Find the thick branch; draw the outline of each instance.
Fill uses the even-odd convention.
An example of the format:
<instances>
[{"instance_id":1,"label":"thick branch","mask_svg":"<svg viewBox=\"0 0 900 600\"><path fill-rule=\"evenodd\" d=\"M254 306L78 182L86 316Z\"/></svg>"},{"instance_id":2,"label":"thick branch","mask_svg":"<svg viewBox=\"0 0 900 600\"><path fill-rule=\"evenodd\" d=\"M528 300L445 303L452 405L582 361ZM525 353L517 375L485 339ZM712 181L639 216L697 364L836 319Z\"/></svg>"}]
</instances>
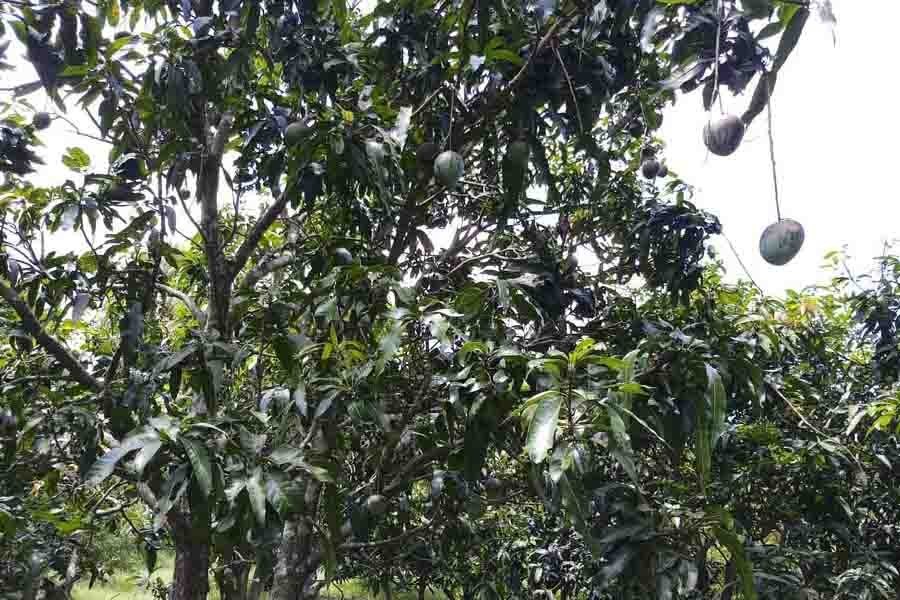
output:
<instances>
[{"instance_id":1,"label":"thick branch","mask_svg":"<svg viewBox=\"0 0 900 600\"><path fill-rule=\"evenodd\" d=\"M385 487L382 493L387 496L406 486L410 477L414 476L417 470L423 467L433 461L443 459L450 455L453 449L449 447L438 447L422 454L413 459L402 468L394 477L391 483Z\"/></svg>"},{"instance_id":2,"label":"thick branch","mask_svg":"<svg viewBox=\"0 0 900 600\"><path fill-rule=\"evenodd\" d=\"M207 317L206 315L189 296L178 290L162 284L156 284L158 289L162 292L181 301L188 309L201 326L205 325Z\"/></svg>"},{"instance_id":3,"label":"thick branch","mask_svg":"<svg viewBox=\"0 0 900 600\"><path fill-rule=\"evenodd\" d=\"M94 391L100 391L102 387L100 381L90 374L82 364L57 340L46 332L25 301L20 297L16 291L7 286L5 282L0 281L0 295L11 307L19 317L26 332L33 336L39 345L58 361L72 376L77 382Z\"/></svg>"},{"instance_id":4,"label":"thick branch","mask_svg":"<svg viewBox=\"0 0 900 600\"><path fill-rule=\"evenodd\" d=\"M220 120L215 133L208 142L198 178L198 198L201 208L201 227L204 239L204 247L210 280L209 324L227 336L229 304L230 306L231 277L225 259L218 219L218 190L222 155L234 121L232 113L225 113Z\"/></svg>"},{"instance_id":5,"label":"thick branch","mask_svg":"<svg viewBox=\"0 0 900 600\"><path fill-rule=\"evenodd\" d=\"M242 244L237 251L234 258L231 275L234 277L246 266L247 262L266 232L283 212L289 200L287 193L283 192L269 208L264 213L257 221Z\"/></svg>"}]
</instances>

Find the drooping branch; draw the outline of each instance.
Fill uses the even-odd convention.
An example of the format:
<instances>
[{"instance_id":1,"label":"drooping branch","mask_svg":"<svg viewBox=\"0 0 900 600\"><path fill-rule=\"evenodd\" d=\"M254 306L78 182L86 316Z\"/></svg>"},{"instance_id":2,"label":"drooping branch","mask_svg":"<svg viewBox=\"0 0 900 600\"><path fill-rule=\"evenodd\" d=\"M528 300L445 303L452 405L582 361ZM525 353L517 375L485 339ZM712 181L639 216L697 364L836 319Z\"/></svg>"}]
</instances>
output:
<instances>
[{"instance_id":1,"label":"drooping branch","mask_svg":"<svg viewBox=\"0 0 900 600\"><path fill-rule=\"evenodd\" d=\"M18 293L4 282L0 280L0 295L16 313L21 321L25 331L35 338L38 344L52 356L67 370L77 382L94 391L99 391L103 388L101 382L87 371L85 367L55 338L47 333L25 301L20 297Z\"/></svg>"},{"instance_id":2,"label":"drooping branch","mask_svg":"<svg viewBox=\"0 0 900 600\"><path fill-rule=\"evenodd\" d=\"M231 277L236 277L246 265L250 257L259 244L263 236L282 213L287 205L289 198L286 192L283 192L269 208L259 218L237 251L233 259Z\"/></svg>"},{"instance_id":3,"label":"drooping branch","mask_svg":"<svg viewBox=\"0 0 900 600\"><path fill-rule=\"evenodd\" d=\"M207 318L206 313L200 309L197 305L189 296L178 290L162 284L156 284L158 290L166 294L181 301L188 309L201 326L205 325Z\"/></svg>"}]
</instances>

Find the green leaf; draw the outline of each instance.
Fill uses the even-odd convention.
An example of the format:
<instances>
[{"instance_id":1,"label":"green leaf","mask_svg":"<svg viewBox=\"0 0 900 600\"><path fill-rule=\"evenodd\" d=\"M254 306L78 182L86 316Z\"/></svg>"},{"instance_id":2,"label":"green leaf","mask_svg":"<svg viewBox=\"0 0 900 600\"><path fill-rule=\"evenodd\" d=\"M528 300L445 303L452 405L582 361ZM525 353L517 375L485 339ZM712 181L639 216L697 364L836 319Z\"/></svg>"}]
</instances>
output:
<instances>
[{"instance_id":1,"label":"green leaf","mask_svg":"<svg viewBox=\"0 0 900 600\"><path fill-rule=\"evenodd\" d=\"M296 366L296 362L294 358L294 344L286 337L279 336L274 339L272 343L276 356L284 369L289 373L293 373Z\"/></svg>"},{"instance_id":2,"label":"green leaf","mask_svg":"<svg viewBox=\"0 0 900 600\"><path fill-rule=\"evenodd\" d=\"M89 168L91 162L90 158L85 151L77 147L69 147L62 159L63 164L73 171L77 172L81 172Z\"/></svg>"},{"instance_id":3,"label":"green leaf","mask_svg":"<svg viewBox=\"0 0 900 600\"><path fill-rule=\"evenodd\" d=\"M526 448L532 461L536 463L542 463L552 446L557 427L557 423L563 395L558 390L548 390L532 397L528 402L537 402L537 407L530 422L527 437Z\"/></svg>"},{"instance_id":4,"label":"green leaf","mask_svg":"<svg viewBox=\"0 0 900 600\"><path fill-rule=\"evenodd\" d=\"M207 498L212 495L214 485L211 465L208 453L205 446L201 443L188 437L182 437L180 441L185 450L192 468L193 474L202 491Z\"/></svg>"},{"instance_id":5,"label":"green leaf","mask_svg":"<svg viewBox=\"0 0 900 600\"><path fill-rule=\"evenodd\" d=\"M714 527L714 533L716 538L722 545L726 547L731 555L731 560L734 561L741 584L743 596L744 600L756 600L757 596L753 576L752 566L746 555L744 545L733 532L720 527Z\"/></svg>"},{"instance_id":6,"label":"green leaf","mask_svg":"<svg viewBox=\"0 0 900 600\"><path fill-rule=\"evenodd\" d=\"M117 27L119 23L121 12L120 14L119 0L107 0L107 12L106 10L107 22L111 27Z\"/></svg>"},{"instance_id":7,"label":"green leaf","mask_svg":"<svg viewBox=\"0 0 900 600\"><path fill-rule=\"evenodd\" d=\"M551 458L549 470L551 480L555 483L559 482L560 478L564 476L565 472L573 465L573 456L568 442L555 448Z\"/></svg>"},{"instance_id":8,"label":"green leaf","mask_svg":"<svg viewBox=\"0 0 900 600\"><path fill-rule=\"evenodd\" d=\"M151 428L142 428L124 439L120 445L111 449L95 462L88 471L85 478L85 485L90 486L96 486L109 477L114 471L119 461L131 452L159 442L159 434Z\"/></svg>"},{"instance_id":9,"label":"green leaf","mask_svg":"<svg viewBox=\"0 0 900 600\"><path fill-rule=\"evenodd\" d=\"M114 54L123 48L133 40L128 36L115 39L111 42L109 46L104 53L105 57L108 59L112 58Z\"/></svg>"},{"instance_id":10,"label":"green leaf","mask_svg":"<svg viewBox=\"0 0 900 600\"><path fill-rule=\"evenodd\" d=\"M789 7L796 10L782 14L787 21L776 52L774 61L770 72L761 76L752 96L750 104L741 118L745 125L749 126L752 120L764 110L771 94L774 90L779 70L783 66L798 42L809 16L809 10L805 8Z\"/></svg>"},{"instance_id":11,"label":"green leaf","mask_svg":"<svg viewBox=\"0 0 900 600\"><path fill-rule=\"evenodd\" d=\"M257 466L250 478L246 479L246 488L249 497L251 508L258 524L264 527L266 518L266 493L263 481L263 473L261 468Z\"/></svg>"},{"instance_id":12,"label":"green leaf","mask_svg":"<svg viewBox=\"0 0 900 600\"><path fill-rule=\"evenodd\" d=\"M701 486L704 491L708 482L711 469L711 429L705 406L698 406L696 409L694 450L697 463L697 468Z\"/></svg>"},{"instance_id":13,"label":"green leaf","mask_svg":"<svg viewBox=\"0 0 900 600\"><path fill-rule=\"evenodd\" d=\"M509 50L504 48L500 49L493 50L486 52L486 62L489 64L497 62L507 62L520 67L524 61L520 56Z\"/></svg>"},{"instance_id":14,"label":"green leaf","mask_svg":"<svg viewBox=\"0 0 900 600\"><path fill-rule=\"evenodd\" d=\"M154 441L150 441L139 450L134 459L132 465L140 477L147 465L153 458L162 446L162 440L156 440Z\"/></svg>"},{"instance_id":15,"label":"green leaf","mask_svg":"<svg viewBox=\"0 0 900 600\"><path fill-rule=\"evenodd\" d=\"M170 370L180 364L197 350L197 345L188 345L178 351L167 356L156 364L154 368L154 374L156 375Z\"/></svg>"},{"instance_id":16,"label":"green leaf","mask_svg":"<svg viewBox=\"0 0 900 600\"><path fill-rule=\"evenodd\" d=\"M86 485L90 486L94 486L98 485L112 474L117 464L127 453L127 449L121 446L119 446L109 450L92 465L85 478Z\"/></svg>"},{"instance_id":17,"label":"green leaf","mask_svg":"<svg viewBox=\"0 0 900 600\"><path fill-rule=\"evenodd\" d=\"M90 72L91 68L87 65L69 65L60 73L60 77L82 77L86 75Z\"/></svg>"},{"instance_id":18,"label":"green leaf","mask_svg":"<svg viewBox=\"0 0 900 600\"><path fill-rule=\"evenodd\" d=\"M725 432L726 410L726 393L721 376L717 370L707 363L706 368L708 383L707 395L711 409L711 419L710 430L711 434L710 443L710 447L714 448L719 437Z\"/></svg>"}]
</instances>

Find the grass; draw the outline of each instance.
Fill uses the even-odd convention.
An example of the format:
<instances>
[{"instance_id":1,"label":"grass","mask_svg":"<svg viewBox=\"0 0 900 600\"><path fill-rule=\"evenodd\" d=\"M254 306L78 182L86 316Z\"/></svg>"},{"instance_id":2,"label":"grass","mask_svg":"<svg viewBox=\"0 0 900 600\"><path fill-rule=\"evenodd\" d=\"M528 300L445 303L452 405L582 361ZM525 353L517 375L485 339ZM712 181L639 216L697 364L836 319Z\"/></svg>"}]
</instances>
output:
<instances>
[{"instance_id":1,"label":"grass","mask_svg":"<svg viewBox=\"0 0 900 600\"><path fill-rule=\"evenodd\" d=\"M154 600L150 590L140 584L143 575L140 571L140 566L135 565L135 571L121 571L116 573L105 582L95 582L94 588L89 588L86 581L78 583L73 590L73 600ZM153 578L159 578L167 582L171 580L174 564L174 556L162 553L159 555L157 570L153 573Z\"/></svg>"},{"instance_id":2,"label":"grass","mask_svg":"<svg viewBox=\"0 0 900 600\"><path fill-rule=\"evenodd\" d=\"M96 582L93 588L88 588L87 582L78 583L73 590L73 600L154 600L150 590L140 584L142 575L137 565L134 572L119 572L105 582ZM360 582L344 582L340 587L333 585L323 591L322 598L329 600L379 600L382 595L372 596ZM160 553L157 570L153 573L153 578L159 578L168 584L172 576L174 561L172 555ZM393 600L416 600L417 596L415 592L394 591ZM213 587L208 600L218 600L219 596L217 590ZM426 594L426 600L443 600L442 596Z\"/></svg>"}]
</instances>

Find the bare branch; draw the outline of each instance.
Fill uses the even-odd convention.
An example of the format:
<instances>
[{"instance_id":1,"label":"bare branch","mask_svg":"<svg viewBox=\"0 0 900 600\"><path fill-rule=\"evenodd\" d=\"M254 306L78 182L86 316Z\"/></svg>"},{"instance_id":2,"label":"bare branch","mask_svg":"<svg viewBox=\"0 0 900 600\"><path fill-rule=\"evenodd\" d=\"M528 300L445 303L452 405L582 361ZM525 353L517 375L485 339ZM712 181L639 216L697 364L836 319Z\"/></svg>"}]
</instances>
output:
<instances>
[{"instance_id":1,"label":"bare branch","mask_svg":"<svg viewBox=\"0 0 900 600\"><path fill-rule=\"evenodd\" d=\"M266 232L283 212L289 200L287 193L283 192L276 200L263 214L257 221L237 251L233 261L231 276L235 278L239 272L245 267L250 257L258 245L263 236Z\"/></svg>"},{"instance_id":2,"label":"bare branch","mask_svg":"<svg viewBox=\"0 0 900 600\"><path fill-rule=\"evenodd\" d=\"M101 382L87 371L85 367L56 339L46 332L26 302L20 297L18 293L4 282L0 280L0 296L7 302L20 318L24 328L37 342L44 349L60 363L72 376L77 382L94 391L100 391L102 387Z\"/></svg>"},{"instance_id":3,"label":"bare branch","mask_svg":"<svg viewBox=\"0 0 900 600\"><path fill-rule=\"evenodd\" d=\"M189 296L178 290L157 282L156 287L162 292L181 301L188 309L201 326L206 324L207 317L206 313L200 309L197 305Z\"/></svg>"},{"instance_id":4,"label":"bare branch","mask_svg":"<svg viewBox=\"0 0 900 600\"><path fill-rule=\"evenodd\" d=\"M269 274L280 269L287 267L294 261L293 255L283 254L259 265L247 273L238 288L241 290L247 290L251 289L262 279Z\"/></svg>"}]
</instances>

